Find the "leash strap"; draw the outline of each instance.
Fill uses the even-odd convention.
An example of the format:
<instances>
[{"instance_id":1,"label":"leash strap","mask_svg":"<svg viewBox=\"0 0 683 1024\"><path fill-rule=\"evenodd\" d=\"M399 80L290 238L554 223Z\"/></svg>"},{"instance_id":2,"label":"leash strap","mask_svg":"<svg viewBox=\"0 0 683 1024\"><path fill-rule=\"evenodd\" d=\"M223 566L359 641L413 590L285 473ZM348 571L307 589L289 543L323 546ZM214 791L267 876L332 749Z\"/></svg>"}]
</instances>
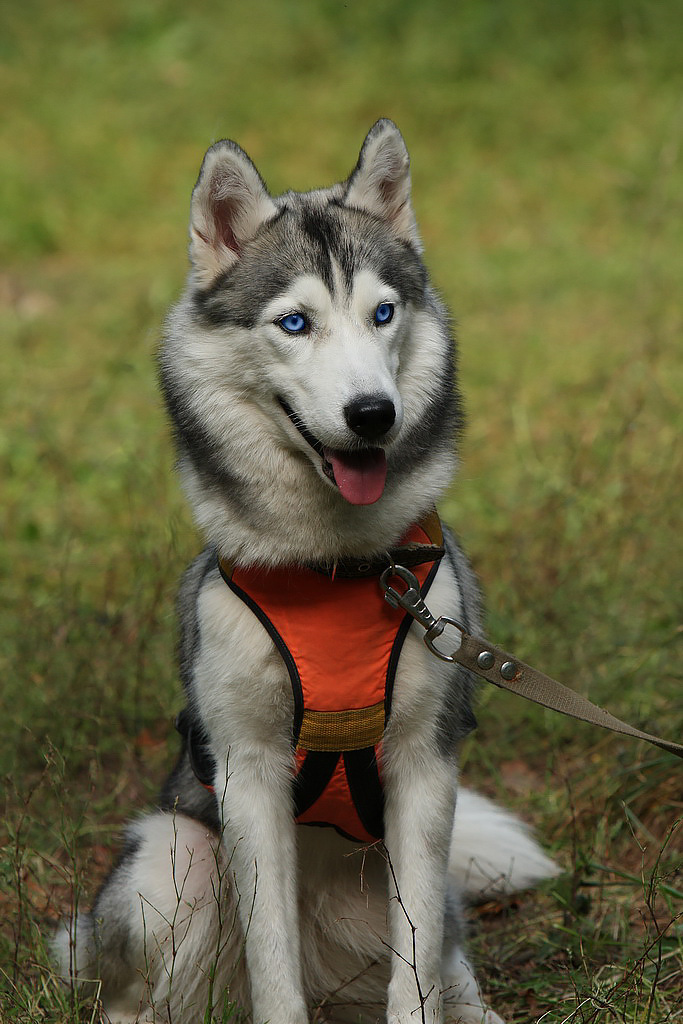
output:
<instances>
[{"instance_id":1,"label":"leash strap","mask_svg":"<svg viewBox=\"0 0 683 1024\"><path fill-rule=\"evenodd\" d=\"M532 667L520 661L501 649L461 629L462 638L461 645L454 655L454 660L500 688L516 694L547 708L573 718L628 736L644 740L683 759L683 745L649 734L622 721L570 688Z\"/></svg>"},{"instance_id":2,"label":"leash strap","mask_svg":"<svg viewBox=\"0 0 683 1024\"><path fill-rule=\"evenodd\" d=\"M683 745L644 732L622 721L570 688L525 663L487 640L471 635L459 621L444 616L434 618L421 596L419 584L413 574L403 566L394 563L379 577L385 598L392 607L400 607L409 612L426 630L424 640L431 653L445 661L456 662L494 685L561 714L631 737L644 740L683 759ZM452 635L455 648L448 654L435 643L447 632ZM393 579L401 580L407 589L399 591L389 582Z\"/></svg>"}]
</instances>

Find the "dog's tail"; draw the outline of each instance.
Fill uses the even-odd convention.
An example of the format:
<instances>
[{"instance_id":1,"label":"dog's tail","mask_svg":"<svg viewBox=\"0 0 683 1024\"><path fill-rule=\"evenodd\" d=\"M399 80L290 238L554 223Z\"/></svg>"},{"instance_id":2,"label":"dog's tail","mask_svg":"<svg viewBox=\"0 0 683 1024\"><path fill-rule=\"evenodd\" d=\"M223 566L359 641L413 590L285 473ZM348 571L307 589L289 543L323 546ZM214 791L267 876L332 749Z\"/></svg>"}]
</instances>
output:
<instances>
[{"instance_id":1,"label":"dog's tail","mask_svg":"<svg viewBox=\"0 0 683 1024\"><path fill-rule=\"evenodd\" d=\"M63 981L73 985L77 984L79 989L87 989L98 984L97 954L94 922L91 914L81 913L76 921L61 921L52 940L51 947L52 958L58 975Z\"/></svg>"},{"instance_id":2,"label":"dog's tail","mask_svg":"<svg viewBox=\"0 0 683 1024\"><path fill-rule=\"evenodd\" d=\"M542 850L525 824L514 815L482 796L461 788L458 795L449 866L449 871L463 897L469 902L478 902L531 887L543 880L555 877L561 870Z\"/></svg>"}]
</instances>

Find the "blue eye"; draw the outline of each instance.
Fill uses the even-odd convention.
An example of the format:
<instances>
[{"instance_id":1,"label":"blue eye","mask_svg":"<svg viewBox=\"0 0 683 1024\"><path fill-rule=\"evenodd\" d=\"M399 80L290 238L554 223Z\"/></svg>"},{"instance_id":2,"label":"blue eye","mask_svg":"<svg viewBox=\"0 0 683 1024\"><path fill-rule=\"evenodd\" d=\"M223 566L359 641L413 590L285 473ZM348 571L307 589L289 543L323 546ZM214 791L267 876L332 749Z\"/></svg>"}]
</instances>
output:
<instances>
[{"instance_id":1,"label":"blue eye","mask_svg":"<svg viewBox=\"0 0 683 1024\"><path fill-rule=\"evenodd\" d=\"M275 322L286 332L292 334L300 333L307 329L309 325L305 317L300 312L293 312L283 317Z\"/></svg>"},{"instance_id":2,"label":"blue eye","mask_svg":"<svg viewBox=\"0 0 683 1024\"><path fill-rule=\"evenodd\" d=\"M384 302L378 305L374 314L374 321L376 325L382 325L388 323L393 318L394 310L394 305L390 303Z\"/></svg>"}]
</instances>

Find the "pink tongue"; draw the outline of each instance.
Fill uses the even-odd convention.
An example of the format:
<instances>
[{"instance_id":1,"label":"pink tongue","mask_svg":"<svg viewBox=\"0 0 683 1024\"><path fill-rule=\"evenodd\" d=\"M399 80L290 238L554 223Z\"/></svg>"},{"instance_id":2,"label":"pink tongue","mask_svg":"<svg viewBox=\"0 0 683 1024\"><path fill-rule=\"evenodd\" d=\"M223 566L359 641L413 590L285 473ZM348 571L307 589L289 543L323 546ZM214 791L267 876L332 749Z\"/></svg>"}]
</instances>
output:
<instances>
[{"instance_id":1,"label":"pink tongue","mask_svg":"<svg viewBox=\"0 0 683 1024\"><path fill-rule=\"evenodd\" d=\"M387 470L386 457L383 449L375 448L361 454L346 453L329 449L324 449L324 456L333 468L336 484L343 497L350 503L356 505L368 505L377 501L381 496L385 486Z\"/></svg>"}]
</instances>

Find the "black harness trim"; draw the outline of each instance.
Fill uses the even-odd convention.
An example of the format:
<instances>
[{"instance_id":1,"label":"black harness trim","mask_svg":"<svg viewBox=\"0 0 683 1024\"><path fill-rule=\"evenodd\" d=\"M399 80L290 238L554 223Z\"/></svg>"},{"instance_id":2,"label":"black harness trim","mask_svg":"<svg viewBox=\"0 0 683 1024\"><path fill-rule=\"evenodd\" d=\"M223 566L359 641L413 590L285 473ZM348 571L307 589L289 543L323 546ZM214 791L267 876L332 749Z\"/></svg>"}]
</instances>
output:
<instances>
[{"instance_id":1,"label":"black harness trim","mask_svg":"<svg viewBox=\"0 0 683 1024\"><path fill-rule=\"evenodd\" d=\"M354 806L362 824L369 834L380 840L384 835L384 792L378 769L376 750L373 746L362 750L345 752L343 755L347 781Z\"/></svg>"},{"instance_id":2,"label":"black harness trim","mask_svg":"<svg viewBox=\"0 0 683 1024\"><path fill-rule=\"evenodd\" d=\"M176 716L175 727L183 739L191 767L198 781L207 788L213 788L215 773L215 762L210 750L209 738L201 724L191 716L189 709L185 708Z\"/></svg>"},{"instance_id":3,"label":"black harness trim","mask_svg":"<svg viewBox=\"0 0 683 1024\"><path fill-rule=\"evenodd\" d=\"M304 704L302 687L298 669L290 651L279 632L261 607L252 599L250 595L237 585L224 570L219 558L218 563L219 571L224 581L228 586L250 609L254 613L266 630L283 658L290 677L293 692L294 704L293 727L293 745L296 746L303 718Z\"/></svg>"},{"instance_id":4,"label":"black harness trim","mask_svg":"<svg viewBox=\"0 0 683 1024\"><path fill-rule=\"evenodd\" d=\"M322 752L308 751L301 767L294 780L294 792L295 818L309 809L323 793L333 775L340 757L340 752Z\"/></svg>"}]
</instances>

